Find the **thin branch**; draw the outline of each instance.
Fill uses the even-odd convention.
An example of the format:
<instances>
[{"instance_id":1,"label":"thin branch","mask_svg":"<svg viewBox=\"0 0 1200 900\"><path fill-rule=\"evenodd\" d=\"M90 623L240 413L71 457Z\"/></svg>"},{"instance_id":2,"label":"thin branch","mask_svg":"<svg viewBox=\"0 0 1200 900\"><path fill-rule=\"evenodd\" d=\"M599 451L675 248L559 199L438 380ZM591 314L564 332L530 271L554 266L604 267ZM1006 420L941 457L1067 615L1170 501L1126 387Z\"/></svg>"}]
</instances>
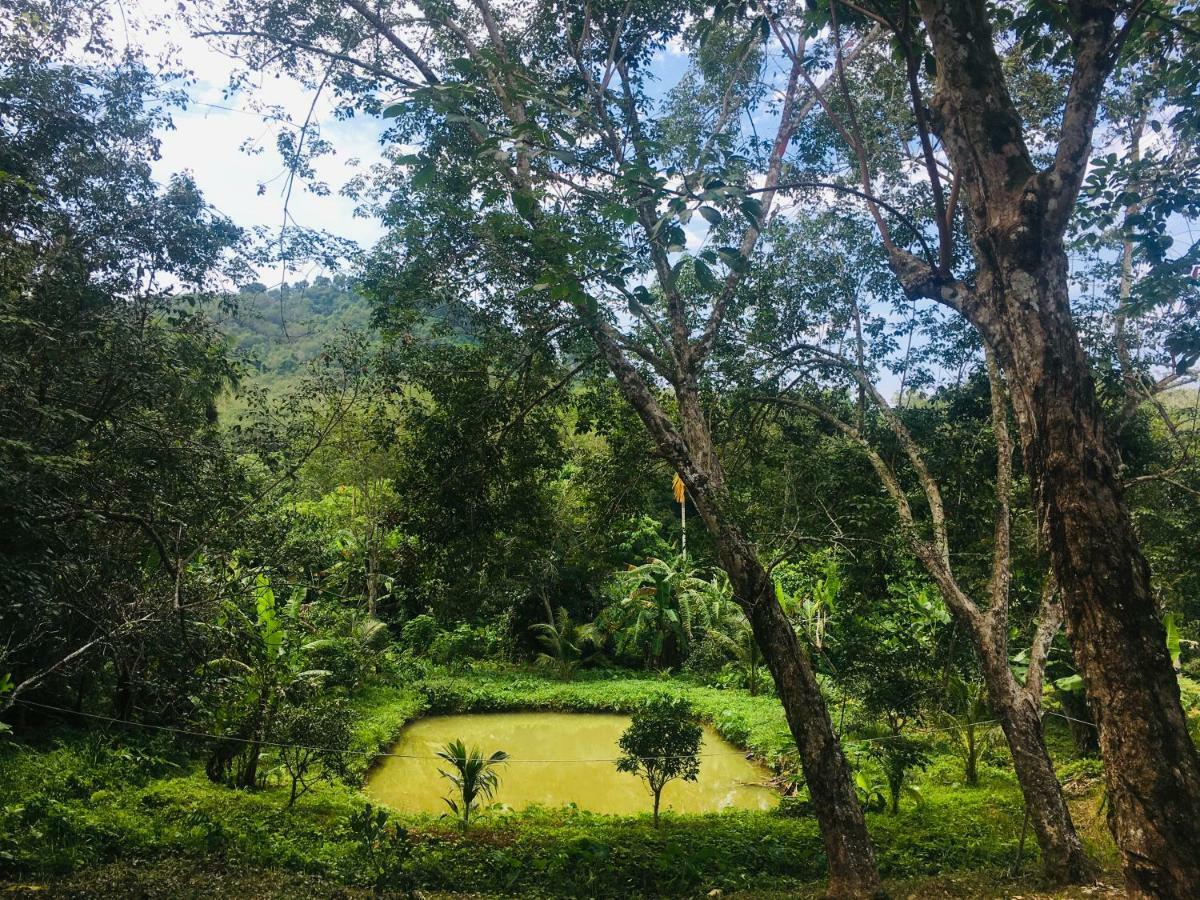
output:
<instances>
[{"instance_id":1,"label":"thin branch","mask_svg":"<svg viewBox=\"0 0 1200 900\"><path fill-rule=\"evenodd\" d=\"M440 80L426 61L392 30L379 14L372 9L362 0L342 0L345 4L353 9L369 22L376 32L396 48L407 59L411 62L429 85L439 84Z\"/></svg>"},{"instance_id":2,"label":"thin branch","mask_svg":"<svg viewBox=\"0 0 1200 900\"><path fill-rule=\"evenodd\" d=\"M357 58L346 53L329 50L315 45L274 34L251 30L208 30L195 32L191 35L196 38L211 37L251 37L269 41L321 56L330 60L342 62L410 89L422 87L420 83L396 74L375 64Z\"/></svg>"}]
</instances>

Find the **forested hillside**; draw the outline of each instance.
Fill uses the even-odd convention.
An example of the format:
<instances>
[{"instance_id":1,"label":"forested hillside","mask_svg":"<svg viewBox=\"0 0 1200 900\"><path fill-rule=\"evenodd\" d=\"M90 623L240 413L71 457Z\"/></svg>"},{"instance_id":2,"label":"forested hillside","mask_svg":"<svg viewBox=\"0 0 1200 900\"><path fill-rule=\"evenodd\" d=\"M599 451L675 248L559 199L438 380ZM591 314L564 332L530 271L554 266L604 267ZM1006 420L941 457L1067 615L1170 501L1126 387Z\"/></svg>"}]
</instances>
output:
<instances>
[{"instance_id":1,"label":"forested hillside","mask_svg":"<svg viewBox=\"0 0 1200 900\"><path fill-rule=\"evenodd\" d=\"M244 372L240 382L246 386L257 386L276 393L294 386L328 345L347 333L368 333L371 328L371 311L368 302L352 289L346 275L332 277L318 276L310 283L301 281L269 289L260 282L250 282L226 300L228 313L218 316L218 328L229 342L232 357L242 364Z\"/></svg>"}]
</instances>

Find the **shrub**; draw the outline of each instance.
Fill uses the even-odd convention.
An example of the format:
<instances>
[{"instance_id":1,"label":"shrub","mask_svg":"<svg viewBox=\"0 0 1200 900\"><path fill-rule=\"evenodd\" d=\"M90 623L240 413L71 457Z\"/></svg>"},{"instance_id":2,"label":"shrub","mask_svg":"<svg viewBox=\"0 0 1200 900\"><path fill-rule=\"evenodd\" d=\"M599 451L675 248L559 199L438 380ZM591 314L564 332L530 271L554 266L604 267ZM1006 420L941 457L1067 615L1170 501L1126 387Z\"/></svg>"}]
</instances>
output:
<instances>
[{"instance_id":1,"label":"shrub","mask_svg":"<svg viewBox=\"0 0 1200 900\"><path fill-rule=\"evenodd\" d=\"M661 793L666 784L673 780L696 781L699 770L698 754L703 734L700 725L696 723L693 707L686 699L662 694L652 698L633 714L631 724L618 741L622 756L616 762L617 770L636 774L645 781L653 797L653 825L658 828Z\"/></svg>"},{"instance_id":2,"label":"shrub","mask_svg":"<svg viewBox=\"0 0 1200 900\"><path fill-rule=\"evenodd\" d=\"M505 641L498 628L491 626L473 626L466 624L461 624L452 630L438 632L429 646L429 657L436 662L450 666L456 666L472 660L481 660L503 656Z\"/></svg>"},{"instance_id":3,"label":"shrub","mask_svg":"<svg viewBox=\"0 0 1200 900\"><path fill-rule=\"evenodd\" d=\"M422 614L413 618L403 625L401 632L401 643L404 648L420 655L426 654L439 630L436 620L431 616L426 614Z\"/></svg>"}]
</instances>

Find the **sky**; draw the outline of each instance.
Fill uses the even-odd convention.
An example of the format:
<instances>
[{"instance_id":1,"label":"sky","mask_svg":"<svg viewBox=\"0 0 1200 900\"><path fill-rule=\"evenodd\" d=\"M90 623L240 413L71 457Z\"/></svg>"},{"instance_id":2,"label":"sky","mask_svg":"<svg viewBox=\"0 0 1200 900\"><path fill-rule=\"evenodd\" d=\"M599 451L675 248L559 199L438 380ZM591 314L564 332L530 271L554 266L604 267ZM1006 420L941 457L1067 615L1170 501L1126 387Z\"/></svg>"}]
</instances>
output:
<instances>
[{"instance_id":1,"label":"sky","mask_svg":"<svg viewBox=\"0 0 1200 900\"><path fill-rule=\"evenodd\" d=\"M265 119L251 104L282 107L294 122L303 122L313 98L311 91L293 79L273 73L265 74L252 93L225 94L234 61L212 48L204 39L194 37L175 14L175 0L127 0L124 6L137 42L151 52L173 45L183 66L195 73L196 82L187 89L192 102L186 110L173 110L174 129L162 134L161 158L155 165L155 177L165 182L174 173L189 171L212 206L243 227L264 226L278 233L283 221L288 174L275 145L279 130L295 126ZM313 117L322 137L333 145L334 152L315 161L316 176L330 187L329 195L316 195L298 180L286 208L292 221L302 226L324 230L368 248L383 234L378 221L355 215L355 203L338 193L349 178L380 159L379 139L386 126L382 120L359 117L344 122L333 117L331 99L318 98ZM656 62L663 91L673 85L684 72L684 58L677 48L667 48ZM279 283L280 271L260 271L261 280L270 285ZM164 27L151 33L138 27L139 22L160 20ZM315 277L321 270L307 270L288 274L288 280Z\"/></svg>"},{"instance_id":2,"label":"sky","mask_svg":"<svg viewBox=\"0 0 1200 900\"><path fill-rule=\"evenodd\" d=\"M176 0L123 0L132 39L151 54L172 47L174 58L196 77L187 90L190 100L186 109L172 110L173 129L161 134L161 157L155 164L155 176L164 182L173 174L186 171L192 175L209 204L239 225L248 228L261 226L278 236L283 222L288 171L275 146L280 130L296 126L267 118L255 109L278 106L292 122L303 122L313 100L311 89L277 72L265 73L251 90L230 94L226 90L237 63L192 34L176 13ZM365 251L382 236L383 230L375 219L355 215L355 203L338 192L353 175L381 159L380 138L386 128L385 120L362 117L342 121L334 116L332 96L318 98L311 120L334 151L315 160L316 177L328 185L328 194L314 194L298 179L286 207L291 222L353 240ZM686 72L688 59L681 46L668 45L651 64L657 81L649 90L656 99L664 96ZM277 266L258 270L258 280L271 287L333 273L308 263L285 271ZM689 251L695 252L706 238L708 228L698 215L685 229ZM772 112L755 124L766 133L773 130ZM899 378L885 372L884 390L892 389ZM155 31L140 27L152 19L162 24ZM783 81L786 71L771 72L772 79Z\"/></svg>"},{"instance_id":3,"label":"sky","mask_svg":"<svg viewBox=\"0 0 1200 900\"><path fill-rule=\"evenodd\" d=\"M163 181L176 172L190 172L212 206L243 227L264 226L278 232L283 220L287 172L275 145L280 130L294 126L264 118L251 104L282 107L293 121L302 122L313 99L311 92L293 78L265 75L250 97L246 91L229 96L225 91L235 62L212 48L202 39L193 37L174 13L174 0L130 0L124 8L135 22L162 16L166 28L149 35L139 31L134 39L152 52L173 43L178 49L178 59L197 79L187 90L191 102L186 110L172 109L174 128L161 134L161 158L154 164L155 177ZM339 195L339 189L357 170L352 163L364 168L379 159L383 121L359 117L345 122L334 119L330 98L319 98L312 117L323 138L332 143L335 152L315 162L317 177L329 185L330 193L323 197L308 191L298 179L287 206L291 220L302 226L322 229L369 247L382 233L377 221L354 215L354 202ZM294 277L312 277L319 272L298 272ZM263 280L271 284L271 276L264 272Z\"/></svg>"}]
</instances>

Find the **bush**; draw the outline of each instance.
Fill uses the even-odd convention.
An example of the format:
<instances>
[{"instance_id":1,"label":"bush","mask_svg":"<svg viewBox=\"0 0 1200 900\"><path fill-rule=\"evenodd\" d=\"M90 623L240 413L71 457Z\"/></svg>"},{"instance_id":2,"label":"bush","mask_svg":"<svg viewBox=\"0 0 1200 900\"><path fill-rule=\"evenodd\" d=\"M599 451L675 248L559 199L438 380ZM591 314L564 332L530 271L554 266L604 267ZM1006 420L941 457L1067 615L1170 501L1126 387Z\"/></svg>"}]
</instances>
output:
<instances>
[{"instance_id":1,"label":"bush","mask_svg":"<svg viewBox=\"0 0 1200 900\"><path fill-rule=\"evenodd\" d=\"M424 613L413 618L402 626L400 642L403 648L419 655L426 654L439 630L436 620L431 616Z\"/></svg>"},{"instance_id":2,"label":"bush","mask_svg":"<svg viewBox=\"0 0 1200 900\"><path fill-rule=\"evenodd\" d=\"M466 624L461 624L453 630L438 632L429 646L428 656L434 661L449 666L457 666L473 660L480 660L498 658L504 656L505 644L503 636L495 626L473 626Z\"/></svg>"}]
</instances>

